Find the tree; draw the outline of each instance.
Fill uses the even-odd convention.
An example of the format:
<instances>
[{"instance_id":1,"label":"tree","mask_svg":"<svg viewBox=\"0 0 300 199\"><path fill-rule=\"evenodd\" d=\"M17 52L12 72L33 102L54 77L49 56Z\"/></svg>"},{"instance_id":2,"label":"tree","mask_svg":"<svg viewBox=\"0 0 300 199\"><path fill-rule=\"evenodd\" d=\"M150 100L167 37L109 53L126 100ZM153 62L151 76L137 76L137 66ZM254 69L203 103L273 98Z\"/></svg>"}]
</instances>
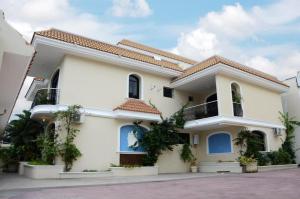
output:
<instances>
[{"instance_id":1,"label":"tree","mask_svg":"<svg viewBox=\"0 0 300 199\"><path fill-rule=\"evenodd\" d=\"M12 120L6 127L4 136L6 140L9 140L14 148L16 149L18 157L18 160L23 161L27 161L35 159L37 159L40 154L39 148L37 143L37 139L39 135L43 132L44 129L43 124L30 118L31 114L29 111L24 110L22 114L17 114L18 119Z\"/></svg>"},{"instance_id":2,"label":"tree","mask_svg":"<svg viewBox=\"0 0 300 199\"><path fill-rule=\"evenodd\" d=\"M296 127L299 126L300 126L300 122L295 120L295 118L294 117L290 117L288 113L285 113L279 112L280 114L280 119L286 129L286 138L284 142L283 141L282 149L288 153L294 162L295 161L295 157L294 140L294 132Z\"/></svg>"},{"instance_id":3,"label":"tree","mask_svg":"<svg viewBox=\"0 0 300 199\"><path fill-rule=\"evenodd\" d=\"M65 171L70 171L72 167L73 163L77 158L81 156L81 152L80 151L73 142L79 130L73 127L72 123L74 119L74 118L78 117L79 111L79 109L82 107L78 105L72 105L74 106L69 106L67 110L65 111L60 111L56 113L56 119L61 122L63 127L62 129L66 134L65 141L59 145L59 153L61 156L65 164Z\"/></svg>"},{"instance_id":4,"label":"tree","mask_svg":"<svg viewBox=\"0 0 300 199\"><path fill-rule=\"evenodd\" d=\"M144 130L140 127L141 122L135 122L136 129L134 132L138 141L135 145L131 147L136 148L139 146L143 148L147 153L144 157L143 162L143 166L154 166L162 152L168 150L172 151L174 146L178 144L181 139L178 134L178 129L182 128L185 122L184 117L184 111L185 105L179 111L174 114L169 118L164 118L161 116L162 121L153 123L150 124L150 129L147 133L143 133L143 137L139 138L136 133Z\"/></svg>"}]
</instances>

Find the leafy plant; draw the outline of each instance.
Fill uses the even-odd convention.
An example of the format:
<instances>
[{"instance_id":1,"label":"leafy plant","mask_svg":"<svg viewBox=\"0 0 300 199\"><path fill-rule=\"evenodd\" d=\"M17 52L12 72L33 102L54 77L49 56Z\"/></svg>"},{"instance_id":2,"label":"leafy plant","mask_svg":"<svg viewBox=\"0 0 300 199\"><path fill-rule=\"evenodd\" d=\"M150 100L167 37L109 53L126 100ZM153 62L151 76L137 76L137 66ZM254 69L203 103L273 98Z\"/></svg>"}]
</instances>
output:
<instances>
[{"instance_id":1,"label":"leafy plant","mask_svg":"<svg viewBox=\"0 0 300 199\"><path fill-rule=\"evenodd\" d=\"M163 151L169 150L172 151L174 146L178 144L180 139L181 139L178 134L178 129L183 127L185 121L183 115L185 105L179 111L174 114L169 118L164 118L161 116L162 122L150 123L150 130L145 133L143 137L139 139L136 135L138 142L133 145L133 149L139 146L143 148L147 153L143 159L143 166L154 166L158 159L159 155L161 155ZM135 134L139 131L143 131L143 128L140 126L141 122L135 122L136 131L134 129Z\"/></svg>"},{"instance_id":2,"label":"leafy plant","mask_svg":"<svg viewBox=\"0 0 300 199\"><path fill-rule=\"evenodd\" d=\"M11 143L11 147L14 147L16 152L16 156L19 161L27 161L39 158L40 152L38 147L37 140L38 137L44 130L43 124L36 121L30 118L31 114L29 111L24 110L22 114L17 114L18 119L12 120L7 126L5 130L4 138L5 140L9 140Z\"/></svg>"},{"instance_id":3,"label":"leafy plant","mask_svg":"<svg viewBox=\"0 0 300 199\"><path fill-rule=\"evenodd\" d=\"M290 164L294 161L293 160L288 152L286 151L282 148L281 148L277 151L275 151L268 153L268 157L270 158L272 165L279 165L286 164Z\"/></svg>"},{"instance_id":4,"label":"leafy plant","mask_svg":"<svg viewBox=\"0 0 300 199\"><path fill-rule=\"evenodd\" d=\"M181 159L185 162L192 162L195 158L192 152L189 144L187 143L185 143L182 148L180 155Z\"/></svg>"},{"instance_id":5,"label":"leafy plant","mask_svg":"<svg viewBox=\"0 0 300 199\"><path fill-rule=\"evenodd\" d=\"M57 135L54 130L49 132L45 132L45 134L40 135L37 140L38 140L38 144L40 148L41 154L41 160L39 161L45 162L50 165L53 165L55 160L55 158L58 154L58 150Z\"/></svg>"},{"instance_id":6,"label":"leafy plant","mask_svg":"<svg viewBox=\"0 0 300 199\"><path fill-rule=\"evenodd\" d=\"M49 165L49 163L42 160L34 160L29 162L28 163L28 164L33 165Z\"/></svg>"},{"instance_id":7,"label":"leafy plant","mask_svg":"<svg viewBox=\"0 0 300 199\"><path fill-rule=\"evenodd\" d=\"M254 157L256 158L260 153L260 151L259 151L261 147L259 147L263 144L261 140L257 135L246 129L242 129L238 134L237 138L235 139L234 140L236 145L240 146L240 155L243 156L250 157Z\"/></svg>"},{"instance_id":8,"label":"leafy plant","mask_svg":"<svg viewBox=\"0 0 300 199\"><path fill-rule=\"evenodd\" d=\"M239 159L241 165L246 166L252 163L255 163L256 161L256 159L251 157L244 156L240 156Z\"/></svg>"},{"instance_id":9,"label":"leafy plant","mask_svg":"<svg viewBox=\"0 0 300 199\"><path fill-rule=\"evenodd\" d=\"M17 157L18 152L17 152L16 148L11 146L12 147L4 148L0 148L0 159L2 160L3 164L3 169L6 171L8 171L10 166L13 165L17 165L18 161L18 155Z\"/></svg>"},{"instance_id":10,"label":"leafy plant","mask_svg":"<svg viewBox=\"0 0 300 199\"><path fill-rule=\"evenodd\" d=\"M56 119L60 121L63 125L62 129L65 131L66 135L65 140L61 145L60 143L59 153L61 156L65 164L65 171L70 171L73 165L73 162L77 160L77 158L81 156L81 152L80 151L73 142L76 137L76 136L79 131L79 130L73 127L72 123L73 119L77 117L79 113L79 109L82 107L78 105L72 105L74 106L69 106L67 110L65 111L60 111L56 113Z\"/></svg>"},{"instance_id":11,"label":"leafy plant","mask_svg":"<svg viewBox=\"0 0 300 199\"><path fill-rule=\"evenodd\" d=\"M285 127L286 129L286 137L284 143L283 141L282 149L287 152L292 160L292 162L295 162L295 157L294 140L294 133L296 126L300 126L300 122L295 120L292 116L291 118L288 113L285 113L279 112L281 121Z\"/></svg>"}]
</instances>

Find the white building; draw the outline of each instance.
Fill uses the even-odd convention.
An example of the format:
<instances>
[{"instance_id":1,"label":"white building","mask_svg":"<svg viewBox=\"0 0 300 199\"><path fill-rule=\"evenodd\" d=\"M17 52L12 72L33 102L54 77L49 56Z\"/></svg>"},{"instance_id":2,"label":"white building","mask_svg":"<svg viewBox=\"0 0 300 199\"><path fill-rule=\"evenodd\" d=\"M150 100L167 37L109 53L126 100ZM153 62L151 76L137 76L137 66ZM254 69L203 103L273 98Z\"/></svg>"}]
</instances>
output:
<instances>
[{"instance_id":1,"label":"white building","mask_svg":"<svg viewBox=\"0 0 300 199\"><path fill-rule=\"evenodd\" d=\"M295 120L300 121L300 70L297 75L293 77L289 78L284 81L286 84L290 86L288 92L283 95L283 105L284 111L289 113L290 116L295 118ZM296 156L296 160L299 165L300 163L300 127L297 127L295 133L295 140Z\"/></svg>"},{"instance_id":2,"label":"white building","mask_svg":"<svg viewBox=\"0 0 300 199\"><path fill-rule=\"evenodd\" d=\"M26 76L27 71L31 60L34 53L34 48L30 44L26 42L22 35L13 28L5 21L4 12L0 9L0 134L6 126L12 111L23 82Z\"/></svg>"}]
</instances>

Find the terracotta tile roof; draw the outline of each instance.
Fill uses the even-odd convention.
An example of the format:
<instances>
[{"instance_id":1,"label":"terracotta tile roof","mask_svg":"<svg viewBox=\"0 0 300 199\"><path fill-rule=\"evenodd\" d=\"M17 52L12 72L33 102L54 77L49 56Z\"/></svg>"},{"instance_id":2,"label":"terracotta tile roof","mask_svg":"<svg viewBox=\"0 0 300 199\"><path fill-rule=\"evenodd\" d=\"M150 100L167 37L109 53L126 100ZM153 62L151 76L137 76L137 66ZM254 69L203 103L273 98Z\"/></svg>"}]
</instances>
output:
<instances>
[{"instance_id":1,"label":"terracotta tile roof","mask_svg":"<svg viewBox=\"0 0 300 199\"><path fill-rule=\"evenodd\" d=\"M146 104L144 101L136 99L128 99L127 101L114 109L115 110L121 110L130 111L139 112L155 114L160 114L160 112L155 108L151 106Z\"/></svg>"},{"instance_id":2,"label":"terracotta tile roof","mask_svg":"<svg viewBox=\"0 0 300 199\"><path fill-rule=\"evenodd\" d=\"M154 57L123 48L114 45L99 41L91 39L81 36L70 33L55 29L51 29L43 31L35 32L34 35L37 35L65 42L70 43L89 48L116 55L128 58L147 63L174 70L179 71L184 71L177 64L164 60L158 61L160 60L155 60Z\"/></svg>"},{"instance_id":3,"label":"terracotta tile roof","mask_svg":"<svg viewBox=\"0 0 300 199\"><path fill-rule=\"evenodd\" d=\"M166 57L190 64L192 64L193 65L197 63L197 61L192 60L185 57L168 52L164 51L148 46L125 39L117 43L120 44L125 45L131 47L145 51L160 55Z\"/></svg>"},{"instance_id":4,"label":"terracotta tile roof","mask_svg":"<svg viewBox=\"0 0 300 199\"><path fill-rule=\"evenodd\" d=\"M280 81L275 77L268 74L252 68L246 66L228 59L224 58L220 56L215 55L185 70L183 74L176 78L173 82L181 79L191 75L198 72L215 65L220 63L231 67L257 76L271 81L282 85L287 86L287 85Z\"/></svg>"}]
</instances>

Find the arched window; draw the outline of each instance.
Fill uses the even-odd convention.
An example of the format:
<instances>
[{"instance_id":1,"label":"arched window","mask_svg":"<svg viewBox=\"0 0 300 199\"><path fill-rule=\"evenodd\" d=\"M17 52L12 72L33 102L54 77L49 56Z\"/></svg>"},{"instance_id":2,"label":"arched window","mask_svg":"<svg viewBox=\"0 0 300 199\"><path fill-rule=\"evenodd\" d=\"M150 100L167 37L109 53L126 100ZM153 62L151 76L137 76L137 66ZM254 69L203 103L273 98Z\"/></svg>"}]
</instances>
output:
<instances>
[{"instance_id":1,"label":"arched window","mask_svg":"<svg viewBox=\"0 0 300 199\"><path fill-rule=\"evenodd\" d=\"M231 86L232 99L233 107L233 112L234 116L237 116L242 117L243 115L242 102L242 98L239 85L236 83L232 83Z\"/></svg>"},{"instance_id":2,"label":"arched window","mask_svg":"<svg viewBox=\"0 0 300 199\"><path fill-rule=\"evenodd\" d=\"M134 125L125 125L120 128L120 136L119 151L122 152L127 152L133 153L138 152L136 153L144 152L143 148L139 146L136 147L138 148L133 148L133 146L138 140L139 139L143 137L143 134L148 130L144 127L138 128Z\"/></svg>"},{"instance_id":3,"label":"arched window","mask_svg":"<svg viewBox=\"0 0 300 199\"><path fill-rule=\"evenodd\" d=\"M58 70L57 70L52 77L50 85L51 86L50 89L51 89L50 92L50 102L51 104L55 104L58 103L58 89L57 91L59 78L60 71Z\"/></svg>"},{"instance_id":4,"label":"arched window","mask_svg":"<svg viewBox=\"0 0 300 199\"><path fill-rule=\"evenodd\" d=\"M208 136L207 140L208 150L208 154L217 154L228 153L232 153L232 143L231 134L227 132L216 132L218 133L214 133Z\"/></svg>"},{"instance_id":5,"label":"arched window","mask_svg":"<svg viewBox=\"0 0 300 199\"><path fill-rule=\"evenodd\" d=\"M129 93L128 94L129 98L133 98L140 99L140 78L139 80L138 76L134 75L130 75L129 78L129 90L128 88Z\"/></svg>"},{"instance_id":6,"label":"arched window","mask_svg":"<svg viewBox=\"0 0 300 199\"><path fill-rule=\"evenodd\" d=\"M252 131L253 135L254 134L258 141L254 144L258 145L256 147L258 151L266 151L266 140L265 133L262 132L257 130Z\"/></svg>"}]
</instances>

